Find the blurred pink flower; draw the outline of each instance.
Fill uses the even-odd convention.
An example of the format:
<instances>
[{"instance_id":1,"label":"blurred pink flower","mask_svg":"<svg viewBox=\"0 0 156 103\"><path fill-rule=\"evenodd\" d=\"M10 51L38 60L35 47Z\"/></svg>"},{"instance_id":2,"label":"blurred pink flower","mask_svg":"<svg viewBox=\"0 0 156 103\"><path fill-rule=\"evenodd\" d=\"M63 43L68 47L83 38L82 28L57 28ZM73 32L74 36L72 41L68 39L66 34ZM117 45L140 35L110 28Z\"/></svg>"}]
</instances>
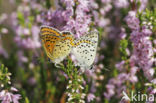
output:
<instances>
[{"instance_id":1,"label":"blurred pink flower","mask_svg":"<svg viewBox=\"0 0 156 103\"><path fill-rule=\"evenodd\" d=\"M94 100L95 99L95 95L91 93L90 92L87 96L87 101L90 102Z\"/></svg>"},{"instance_id":2,"label":"blurred pink flower","mask_svg":"<svg viewBox=\"0 0 156 103\"><path fill-rule=\"evenodd\" d=\"M6 58L10 57L9 56L7 52L1 45L0 43L0 55L2 55Z\"/></svg>"},{"instance_id":3,"label":"blurred pink flower","mask_svg":"<svg viewBox=\"0 0 156 103\"><path fill-rule=\"evenodd\" d=\"M139 20L136 16L136 11L129 11L129 12L125 19L130 29L131 28L133 30L138 30L140 27L139 23L141 22Z\"/></svg>"},{"instance_id":4,"label":"blurred pink flower","mask_svg":"<svg viewBox=\"0 0 156 103\"><path fill-rule=\"evenodd\" d=\"M128 0L115 0L115 4L116 8L125 8L129 7L129 3Z\"/></svg>"},{"instance_id":5,"label":"blurred pink flower","mask_svg":"<svg viewBox=\"0 0 156 103\"><path fill-rule=\"evenodd\" d=\"M19 99L21 99L21 95L19 94L13 94L12 92L16 92L19 90L15 89L17 88L11 87L11 92L8 91L9 90L4 90L0 91L0 99L2 102L3 103L19 103Z\"/></svg>"}]
</instances>

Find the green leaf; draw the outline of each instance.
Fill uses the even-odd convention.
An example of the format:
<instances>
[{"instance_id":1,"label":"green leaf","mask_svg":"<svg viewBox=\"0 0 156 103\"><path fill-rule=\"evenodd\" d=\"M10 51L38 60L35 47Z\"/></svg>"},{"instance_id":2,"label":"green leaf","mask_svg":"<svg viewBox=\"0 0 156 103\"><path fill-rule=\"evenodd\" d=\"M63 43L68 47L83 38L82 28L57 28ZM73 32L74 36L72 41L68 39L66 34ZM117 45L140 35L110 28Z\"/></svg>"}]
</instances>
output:
<instances>
[{"instance_id":1,"label":"green leaf","mask_svg":"<svg viewBox=\"0 0 156 103\"><path fill-rule=\"evenodd\" d=\"M120 49L119 47L121 54L122 52L123 57L122 55L122 58L124 61L127 57L127 54L126 49L128 46L128 41L125 39L121 40L120 41Z\"/></svg>"},{"instance_id":2,"label":"green leaf","mask_svg":"<svg viewBox=\"0 0 156 103\"><path fill-rule=\"evenodd\" d=\"M28 98L26 96L25 99L25 103L30 103Z\"/></svg>"},{"instance_id":3,"label":"green leaf","mask_svg":"<svg viewBox=\"0 0 156 103\"><path fill-rule=\"evenodd\" d=\"M25 23L25 21L24 16L22 12L17 12L17 17L19 21L19 25L20 23L23 27Z\"/></svg>"}]
</instances>

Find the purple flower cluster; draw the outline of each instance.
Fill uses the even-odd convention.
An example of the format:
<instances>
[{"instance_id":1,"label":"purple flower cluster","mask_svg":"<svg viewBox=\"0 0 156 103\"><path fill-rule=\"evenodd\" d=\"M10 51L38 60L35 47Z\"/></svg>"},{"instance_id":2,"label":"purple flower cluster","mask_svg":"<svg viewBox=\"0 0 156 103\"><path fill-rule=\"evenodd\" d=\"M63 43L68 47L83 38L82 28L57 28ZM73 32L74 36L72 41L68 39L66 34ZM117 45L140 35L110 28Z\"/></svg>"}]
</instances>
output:
<instances>
[{"instance_id":1,"label":"purple flower cluster","mask_svg":"<svg viewBox=\"0 0 156 103\"><path fill-rule=\"evenodd\" d=\"M41 20L42 24L45 25L51 26L58 29L58 30L62 30L60 31L64 30L64 26L66 25L67 20L65 20L65 17L67 16L63 16L63 10L59 9L54 11L50 10L47 12L42 13L41 16L42 19Z\"/></svg>"},{"instance_id":2,"label":"purple flower cluster","mask_svg":"<svg viewBox=\"0 0 156 103\"><path fill-rule=\"evenodd\" d=\"M139 11L143 11L146 7L148 2L148 0L136 0L136 1L141 3L140 8L139 6Z\"/></svg>"},{"instance_id":3,"label":"purple flower cluster","mask_svg":"<svg viewBox=\"0 0 156 103\"><path fill-rule=\"evenodd\" d=\"M101 7L100 7L98 3L97 4L96 0L92 0L92 5L91 6L92 10L92 14L94 18L94 21L95 25L96 25L103 28L106 27L107 27L108 24L110 24L110 20L106 17L106 15L112 8L112 3L111 5L112 1L110 0L102 0L101 3L105 6ZM100 11L97 11L98 10Z\"/></svg>"},{"instance_id":4,"label":"purple flower cluster","mask_svg":"<svg viewBox=\"0 0 156 103\"><path fill-rule=\"evenodd\" d=\"M91 93L90 92L87 96L88 103L89 102L90 102L94 100L95 99L95 95Z\"/></svg>"},{"instance_id":5,"label":"purple flower cluster","mask_svg":"<svg viewBox=\"0 0 156 103\"><path fill-rule=\"evenodd\" d=\"M112 78L111 78L106 86L107 90L108 91L104 92L104 95L109 101L113 95L114 96L117 98L121 98L122 96L122 91L126 91L126 84L125 86L126 81L128 81L132 83L136 83L138 80L137 75L136 77L136 73L138 69L137 67L133 67L131 68L129 73L123 72L125 68L121 68L124 67L125 63L123 63L123 60L121 63L116 65L117 68L120 68L120 70L123 69L121 73L116 76L118 77ZM116 89L116 88L120 88L121 89ZM114 95L117 94L116 96Z\"/></svg>"},{"instance_id":6,"label":"purple flower cluster","mask_svg":"<svg viewBox=\"0 0 156 103\"><path fill-rule=\"evenodd\" d=\"M153 56L153 48L152 43L150 39L151 34L152 36L152 32L151 30L144 27L145 26L141 27L139 25L139 20L136 16L136 13L134 11L130 11L127 17L126 16L126 21L129 27L132 31L130 35L132 43L133 43L133 58L135 61L135 63L139 65L139 67L143 69L145 75L148 79L152 79L152 77L154 73L154 71L152 67L154 59Z\"/></svg>"},{"instance_id":7,"label":"purple flower cluster","mask_svg":"<svg viewBox=\"0 0 156 103\"><path fill-rule=\"evenodd\" d=\"M37 24L32 25L32 22L33 24L34 20L39 20L37 18L37 16L32 17L31 14L31 9L34 10L35 12L36 8L39 12L42 8L42 6L38 4L34 1L31 3L30 2L29 0L27 1L28 0L24 1L23 1L19 7L16 9L18 9L17 11L19 12L13 12L11 15L11 17L13 22L12 23L13 28L11 29L15 30L16 35L14 39L18 46L24 48L28 49L32 49L41 47L41 45L39 37L39 33L40 29L37 25ZM30 8L29 9L29 5L31 5L32 8ZM23 19L25 23L23 25ZM39 21L35 21L37 22Z\"/></svg>"},{"instance_id":8,"label":"purple flower cluster","mask_svg":"<svg viewBox=\"0 0 156 103\"><path fill-rule=\"evenodd\" d=\"M122 91L126 91L126 86L125 84L127 81L131 83L136 83L138 80L138 76L137 78L136 74L141 68L144 72L145 77L150 80L151 80L154 74L154 70L152 67L154 59L153 56L153 49L151 40L149 39L152 34L152 31L144 26L142 27L140 27L140 22L138 18L136 16L136 12L134 11L130 11L126 17L125 19L127 23L128 26L132 31L130 35L131 40L133 44L133 50L132 54L130 53L128 49L127 49L128 54L130 57L128 65L126 62L128 61L122 61L116 64L116 67L120 73L120 74L117 75L117 77L111 78L106 86L107 90L108 91L104 92L104 96L109 100L112 99L110 98L116 95L114 94L117 94L116 98L121 98L122 96ZM123 28L121 29L122 33L120 33L121 39L125 39L126 38L126 34L124 29ZM120 88L121 89L116 89L116 88ZM140 67L137 67L138 66ZM128 69L129 68L131 69Z\"/></svg>"},{"instance_id":9,"label":"purple flower cluster","mask_svg":"<svg viewBox=\"0 0 156 103\"><path fill-rule=\"evenodd\" d=\"M66 30L70 31L74 33L76 37L78 37L82 35L84 35L84 33L88 32L89 28L89 24L91 23L91 16L88 14L87 14L90 10L89 5L89 1L87 0L78 0L75 2L72 0L62 0L60 1L63 6L63 4L67 7L64 9L61 7L60 6L57 10L53 11L52 10L47 12L46 14L47 16L43 18L43 24L45 24L56 28L60 30ZM75 6L75 10L74 8Z\"/></svg>"},{"instance_id":10,"label":"purple flower cluster","mask_svg":"<svg viewBox=\"0 0 156 103\"><path fill-rule=\"evenodd\" d=\"M89 1L87 0L78 0L75 5L76 6L76 10L75 11L73 10L70 11L74 11L74 12L70 14L73 14L71 18L67 18L70 20L67 21L67 25L65 27L66 30L71 30L75 33L77 37L81 37L79 36L84 35L84 33L88 32L89 28L89 24L91 23L91 19L90 15L88 15L86 14L90 11L89 6ZM70 10L70 6L69 9Z\"/></svg>"},{"instance_id":11,"label":"purple flower cluster","mask_svg":"<svg viewBox=\"0 0 156 103\"><path fill-rule=\"evenodd\" d=\"M21 99L21 95L19 94L13 94L12 92L16 92L19 90L15 89L17 88L11 87L11 92L8 91L9 90L4 90L0 91L0 97L1 103L19 103L19 99Z\"/></svg>"},{"instance_id":12,"label":"purple flower cluster","mask_svg":"<svg viewBox=\"0 0 156 103\"><path fill-rule=\"evenodd\" d=\"M31 29L31 30L28 28L23 27L19 26L16 28L16 34L17 34L15 38L15 41L19 47L25 48L29 49L38 48L41 46L39 39L39 27L37 26L33 26Z\"/></svg>"},{"instance_id":13,"label":"purple flower cluster","mask_svg":"<svg viewBox=\"0 0 156 103\"><path fill-rule=\"evenodd\" d=\"M117 9L118 8L127 8L129 6L129 2L126 0L115 0L115 3L114 3Z\"/></svg>"}]
</instances>

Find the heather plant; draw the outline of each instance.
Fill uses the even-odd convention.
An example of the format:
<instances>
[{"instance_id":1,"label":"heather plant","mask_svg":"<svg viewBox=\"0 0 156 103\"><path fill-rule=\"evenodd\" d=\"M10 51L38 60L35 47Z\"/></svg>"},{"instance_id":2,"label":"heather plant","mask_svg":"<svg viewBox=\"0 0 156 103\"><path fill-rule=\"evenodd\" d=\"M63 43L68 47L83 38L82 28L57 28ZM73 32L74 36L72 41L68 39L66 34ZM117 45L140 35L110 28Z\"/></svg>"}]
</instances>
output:
<instances>
[{"instance_id":1,"label":"heather plant","mask_svg":"<svg viewBox=\"0 0 156 103\"><path fill-rule=\"evenodd\" d=\"M17 92L19 91L15 88L11 86L8 85L11 85L11 80L10 79L11 73L8 72L8 68L4 67L4 66L2 63L0 66L0 81L1 79L0 86L1 84L0 91L1 89L0 95L0 99L2 103L11 103L11 102L15 103L19 103L19 99L21 99L21 95L19 94L13 94L13 92Z\"/></svg>"},{"instance_id":2,"label":"heather plant","mask_svg":"<svg viewBox=\"0 0 156 103\"><path fill-rule=\"evenodd\" d=\"M156 0L4 0L0 0L0 102L3 103L138 103L155 103L156 83L156 72L155 74L156 67L155 54L156 50L155 46L156 42L155 36L156 30ZM49 26L60 31L68 31L72 33L74 39L78 39L93 30L97 30L99 34L98 45L94 62L91 68L82 68L75 64L78 62L76 57L71 53L63 60L59 66L56 66L48 57L44 49L43 43L41 41L40 27L44 25Z\"/></svg>"}]
</instances>

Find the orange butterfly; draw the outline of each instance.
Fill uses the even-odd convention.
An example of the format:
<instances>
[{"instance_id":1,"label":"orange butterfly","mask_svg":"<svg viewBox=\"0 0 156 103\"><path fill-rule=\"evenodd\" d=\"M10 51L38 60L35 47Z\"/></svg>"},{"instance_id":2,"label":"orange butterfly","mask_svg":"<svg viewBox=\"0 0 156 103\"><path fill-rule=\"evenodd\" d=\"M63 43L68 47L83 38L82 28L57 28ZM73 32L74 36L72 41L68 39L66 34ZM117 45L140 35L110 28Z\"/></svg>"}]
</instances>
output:
<instances>
[{"instance_id":1,"label":"orange butterfly","mask_svg":"<svg viewBox=\"0 0 156 103\"><path fill-rule=\"evenodd\" d=\"M45 26L41 26L41 38L43 45L44 48L47 55L51 60L53 63L58 64L62 61L63 61L66 56L68 56L72 48L74 38L72 34L70 32L66 32L66 31L61 32L58 30L51 27Z\"/></svg>"}]
</instances>

